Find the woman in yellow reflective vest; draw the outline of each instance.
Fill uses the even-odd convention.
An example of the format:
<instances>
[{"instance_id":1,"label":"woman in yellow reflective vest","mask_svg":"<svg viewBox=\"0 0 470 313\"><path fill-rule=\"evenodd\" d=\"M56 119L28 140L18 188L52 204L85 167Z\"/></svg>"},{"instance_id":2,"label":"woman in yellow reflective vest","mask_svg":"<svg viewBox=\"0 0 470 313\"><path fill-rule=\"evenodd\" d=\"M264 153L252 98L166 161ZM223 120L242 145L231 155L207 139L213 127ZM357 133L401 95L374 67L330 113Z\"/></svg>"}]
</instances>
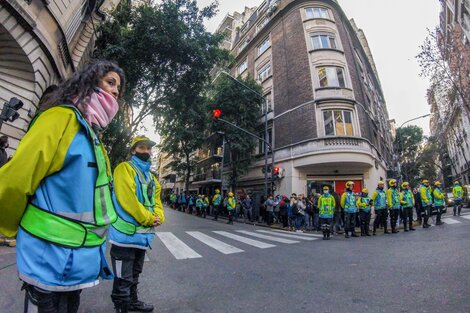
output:
<instances>
[{"instance_id":1,"label":"woman in yellow reflective vest","mask_svg":"<svg viewBox=\"0 0 470 313\"><path fill-rule=\"evenodd\" d=\"M155 235L155 228L164 222L164 211L160 196L161 192L161 186L150 171L151 164L150 160L152 147L156 144L145 136L136 136L131 143L131 159L118 165L114 171L115 191L113 198L118 217L117 221L113 224L110 233L110 241L112 245L110 253L115 277L111 297L115 306L116 312L123 313L130 311L149 312L153 311L153 305L144 303L138 299L137 290L140 273L142 272L146 250L150 248Z\"/></svg>"},{"instance_id":2,"label":"woman in yellow reflective vest","mask_svg":"<svg viewBox=\"0 0 470 313\"><path fill-rule=\"evenodd\" d=\"M115 64L108 61L96 61L75 74L46 98L40 112L21 141L12 160L0 169L0 232L9 237L17 235L17 269L26 291L25 312L78 312L81 290L99 284L98 278L113 279L105 258L105 244L108 225L117 220L111 197L112 181L111 171L105 150L98 137L98 132L107 127L119 109L117 100L122 94L124 83L124 72ZM67 310L59 309L59 303Z\"/></svg>"}]
</instances>

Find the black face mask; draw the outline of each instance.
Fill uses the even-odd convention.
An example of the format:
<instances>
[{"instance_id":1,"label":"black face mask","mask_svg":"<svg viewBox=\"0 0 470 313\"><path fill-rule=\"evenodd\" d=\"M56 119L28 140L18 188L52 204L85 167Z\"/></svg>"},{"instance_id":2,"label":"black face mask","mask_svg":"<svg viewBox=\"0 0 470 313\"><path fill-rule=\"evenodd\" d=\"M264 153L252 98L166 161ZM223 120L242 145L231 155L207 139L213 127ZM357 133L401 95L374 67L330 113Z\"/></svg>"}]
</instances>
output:
<instances>
[{"instance_id":1,"label":"black face mask","mask_svg":"<svg viewBox=\"0 0 470 313\"><path fill-rule=\"evenodd\" d=\"M135 155L136 157L145 162L148 162L151 156L149 153L142 153L136 152Z\"/></svg>"},{"instance_id":2,"label":"black face mask","mask_svg":"<svg viewBox=\"0 0 470 313\"><path fill-rule=\"evenodd\" d=\"M385 188L383 187L378 187L379 190L383 190Z\"/></svg>"}]
</instances>

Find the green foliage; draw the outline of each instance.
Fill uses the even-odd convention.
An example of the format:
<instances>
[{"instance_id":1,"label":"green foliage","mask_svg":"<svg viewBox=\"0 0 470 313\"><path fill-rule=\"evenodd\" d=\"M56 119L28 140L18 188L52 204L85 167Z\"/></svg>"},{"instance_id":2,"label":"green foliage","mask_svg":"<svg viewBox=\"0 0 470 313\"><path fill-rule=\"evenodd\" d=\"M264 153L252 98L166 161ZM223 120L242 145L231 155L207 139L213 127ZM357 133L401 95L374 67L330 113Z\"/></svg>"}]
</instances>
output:
<instances>
[{"instance_id":1,"label":"green foliage","mask_svg":"<svg viewBox=\"0 0 470 313\"><path fill-rule=\"evenodd\" d=\"M442 172L442 167L439 163L441 148L435 137L430 137L427 141L420 153L417 160L417 167L421 176L421 178L425 178L433 182L437 180L439 176L437 169L440 169Z\"/></svg>"},{"instance_id":2,"label":"green foliage","mask_svg":"<svg viewBox=\"0 0 470 313\"><path fill-rule=\"evenodd\" d=\"M238 78L239 82L243 83L247 88L234 80L222 74L215 83L211 93L212 102L211 105L211 111L217 108L221 109L222 114L221 118L233 123L242 128L256 134L258 133L259 120L261 116L261 106L265 101L257 93L262 94L262 86L253 79L249 77L245 79ZM226 124L219 122L218 125L213 125L212 131L220 131L224 132L230 157L226 162L230 167L229 181L234 191L241 176L246 173L253 159L252 154L256 145L258 140L249 135ZM253 90L252 92L248 88Z\"/></svg>"},{"instance_id":3,"label":"green foliage","mask_svg":"<svg viewBox=\"0 0 470 313\"><path fill-rule=\"evenodd\" d=\"M132 6L124 0L113 13L112 17L100 27L100 36L96 43L95 57L104 58L116 61L124 70L127 78L126 93L122 100L131 107L129 114L132 118L124 123L124 119L114 121L107 134L112 138L125 138L136 133L141 127L144 119L151 117L156 127L163 123L170 123L181 117L183 121L175 121L178 127L164 129L163 134L172 137L182 125L188 124L186 115L179 115L179 111L184 110L196 103L202 102L198 98L210 77L209 73L215 64L227 58L227 53L219 48L219 44L223 38L222 35L208 33L204 26L204 20L214 16L217 8L217 2L199 10L196 1L184 0L163 0L155 4L147 4ZM114 150L110 158L121 159L127 154L126 150L120 151ZM189 99L192 95L196 99ZM186 93L187 97L181 98Z\"/></svg>"},{"instance_id":4,"label":"green foliage","mask_svg":"<svg viewBox=\"0 0 470 313\"><path fill-rule=\"evenodd\" d=\"M420 175L419 167L417 165L420 148L424 138L422 128L413 125L400 128L397 129L394 145L394 148L398 155L401 167L401 173L403 180L412 183L419 181Z\"/></svg>"}]
</instances>

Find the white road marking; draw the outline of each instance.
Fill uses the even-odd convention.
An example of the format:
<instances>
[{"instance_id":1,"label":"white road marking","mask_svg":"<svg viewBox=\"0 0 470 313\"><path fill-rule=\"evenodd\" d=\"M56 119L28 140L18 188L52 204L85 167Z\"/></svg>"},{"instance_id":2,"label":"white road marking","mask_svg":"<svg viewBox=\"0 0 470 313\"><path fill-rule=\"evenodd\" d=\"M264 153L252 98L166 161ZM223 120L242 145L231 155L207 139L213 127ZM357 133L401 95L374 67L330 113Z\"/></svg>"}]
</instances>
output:
<instances>
[{"instance_id":1,"label":"white road marking","mask_svg":"<svg viewBox=\"0 0 470 313\"><path fill-rule=\"evenodd\" d=\"M271 231L288 234L292 234L298 236L315 237L319 238L322 237L323 237L323 235L317 234L302 233L292 232L288 232L281 230L276 229L272 229Z\"/></svg>"},{"instance_id":2,"label":"white road marking","mask_svg":"<svg viewBox=\"0 0 470 313\"><path fill-rule=\"evenodd\" d=\"M268 248L275 247L275 245L270 244L255 240L248 238L224 231L214 231L214 233L218 234L225 237L241 242L255 247L263 249Z\"/></svg>"},{"instance_id":3,"label":"white road marking","mask_svg":"<svg viewBox=\"0 0 470 313\"><path fill-rule=\"evenodd\" d=\"M451 218L444 218L443 221L444 222L447 224L456 224L463 223L459 221Z\"/></svg>"},{"instance_id":4,"label":"white road marking","mask_svg":"<svg viewBox=\"0 0 470 313\"><path fill-rule=\"evenodd\" d=\"M288 238L304 240L309 241L318 240L318 238L314 237L300 236L293 234L276 232L265 230L257 230L257 232L260 232L273 235L274 236L279 236Z\"/></svg>"},{"instance_id":5,"label":"white road marking","mask_svg":"<svg viewBox=\"0 0 470 313\"><path fill-rule=\"evenodd\" d=\"M161 232L156 234L162 242L173 255L177 260L185 259L199 258L203 257L192 249L170 232Z\"/></svg>"},{"instance_id":6,"label":"white road marking","mask_svg":"<svg viewBox=\"0 0 470 313\"><path fill-rule=\"evenodd\" d=\"M267 235L259 234L259 233L242 230L237 230L237 232L238 232L255 237L267 240L278 242L282 243L289 244L299 243L299 241L295 241L293 240L276 237Z\"/></svg>"},{"instance_id":7,"label":"white road marking","mask_svg":"<svg viewBox=\"0 0 470 313\"><path fill-rule=\"evenodd\" d=\"M201 232L197 231L187 231L186 233L205 244L212 248L213 248L220 252L224 254L230 254L244 252L244 250L239 249L235 247L225 243L219 240L209 236Z\"/></svg>"},{"instance_id":8,"label":"white road marking","mask_svg":"<svg viewBox=\"0 0 470 313\"><path fill-rule=\"evenodd\" d=\"M462 218L469 219L470 221L470 215L464 215L466 216L461 216Z\"/></svg>"}]
</instances>

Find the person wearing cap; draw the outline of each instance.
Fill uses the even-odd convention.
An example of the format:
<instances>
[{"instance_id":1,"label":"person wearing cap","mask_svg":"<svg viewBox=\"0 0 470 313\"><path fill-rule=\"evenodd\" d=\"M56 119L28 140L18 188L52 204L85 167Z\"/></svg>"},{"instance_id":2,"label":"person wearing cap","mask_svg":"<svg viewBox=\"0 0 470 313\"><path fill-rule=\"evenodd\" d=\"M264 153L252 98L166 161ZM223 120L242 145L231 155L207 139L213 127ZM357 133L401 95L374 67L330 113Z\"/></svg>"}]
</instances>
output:
<instances>
[{"instance_id":1,"label":"person wearing cap","mask_svg":"<svg viewBox=\"0 0 470 313\"><path fill-rule=\"evenodd\" d=\"M138 299L137 288L140 273L142 272L146 250L150 248L155 235L155 228L163 223L165 218L163 206L160 198L161 188L160 184L150 171L151 164L150 160L151 150L156 143L144 136L137 136L131 142L131 156L130 160L120 163L114 171L114 180L115 190L113 198L118 216L118 220L111 226L109 242L112 244L110 253L115 277L111 297L117 312L121 313L130 311L149 312L153 311L153 305L144 303Z\"/></svg>"},{"instance_id":2,"label":"person wearing cap","mask_svg":"<svg viewBox=\"0 0 470 313\"><path fill-rule=\"evenodd\" d=\"M422 214L424 219L423 224L423 228L429 228L431 225L428 224L429 217L431 216L432 204L433 204L432 199L432 193L430 185L429 187L429 182L427 179L423 179L419 189L422 207Z\"/></svg>"},{"instance_id":3,"label":"person wearing cap","mask_svg":"<svg viewBox=\"0 0 470 313\"><path fill-rule=\"evenodd\" d=\"M394 178L389 181L389 188L387 191L387 204L390 210L390 223L393 235L394 234L400 232L396 229L397 223L401 208L400 197L400 193L398 189L397 188L397 182Z\"/></svg>"},{"instance_id":4,"label":"person wearing cap","mask_svg":"<svg viewBox=\"0 0 470 313\"><path fill-rule=\"evenodd\" d=\"M459 217L461 214L462 204L464 193L462 186L460 186L459 181L455 181L454 184L452 191L452 192L454 199L453 216L456 216L457 212Z\"/></svg>"},{"instance_id":5,"label":"person wearing cap","mask_svg":"<svg viewBox=\"0 0 470 313\"><path fill-rule=\"evenodd\" d=\"M445 223L441 221L441 218L443 211L445 203L445 197L443 192L441 188L441 183L437 180L434 184L433 196L434 202L434 208L436 212L436 225L441 225Z\"/></svg>"},{"instance_id":6,"label":"person wearing cap","mask_svg":"<svg viewBox=\"0 0 470 313\"><path fill-rule=\"evenodd\" d=\"M355 182L349 181L346 184L346 191L342 194L341 201L341 205L345 212L345 227L344 225L345 233L345 238L350 238L349 233L351 233L351 237L358 237L355 232L355 227L357 210L356 197L353 191L354 183Z\"/></svg>"},{"instance_id":7,"label":"person wearing cap","mask_svg":"<svg viewBox=\"0 0 470 313\"><path fill-rule=\"evenodd\" d=\"M362 196L358 198L357 203L357 207L359 208L359 212L361 227L361 236L370 236L369 231L369 227L371 216L371 207L372 201L370 197L368 195L368 190L367 188L363 188L361 195Z\"/></svg>"},{"instance_id":8,"label":"person wearing cap","mask_svg":"<svg viewBox=\"0 0 470 313\"><path fill-rule=\"evenodd\" d=\"M234 194L231 192L228 193L227 206L228 216L229 220L228 220L227 224L233 224L233 217L234 211L236 208L237 202L235 198L234 199Z\"/></svg>"},{"instance_id":9,"label":"person wearing cap","mask_svg":"<svg viewBox=\"0 0 470 313\"><path fill-rule=\"evenodd\" d=\"M383 181L379 181L376 189L373 194L371 198L375 213L375 217L373 225L373 235L376 235L376 230L379 226L379 224L382 224L384 228L384 234L390 234L387 229L387 223L388 215L386 194L384 190L385 183Z\"/></svg>"},{"instance_id":10,"label":"person wearing cap","mask_svg":"<svg viewBox=\"0 0 470 313\"><path fill-rule=\"evenodd\" d=\"M215 189L215 194L212 199L213 209L214 220L217 220L220 209L220 207L222 203L222 197L219 189Z\"/></svg>"},{"instance_id":11,"label":"person wearing cap","mask_svg":"<svg viewBox=\"0 0 470 313\"><path fill-rule=\"evenodd\" d=\"M329 192L329 187L324 185L323 190L323 194L319 197L318 202L319 214L321 226L321 229L323 233L323 240L329 240L331 232L330 228L333 221L334 213L334 209L336 205L335 199Z\"/></svg>"},{"instance_id":12,"label":"person wearing cap","mask_svg":"<svg viewBox=\"0 0 470 313\"><path fill-rule=\"evenodd\" d=\"M414 196L412 190L411 192L410 186L408 182L403 182L401 186L402 192L401 190L400 197L400 202L402 206L403 216L404 231L407 232L408 230L408 224L409 226L409 230L414 231L413 224L413 208L415 204Z\"/></svg>"}]
</instances>

